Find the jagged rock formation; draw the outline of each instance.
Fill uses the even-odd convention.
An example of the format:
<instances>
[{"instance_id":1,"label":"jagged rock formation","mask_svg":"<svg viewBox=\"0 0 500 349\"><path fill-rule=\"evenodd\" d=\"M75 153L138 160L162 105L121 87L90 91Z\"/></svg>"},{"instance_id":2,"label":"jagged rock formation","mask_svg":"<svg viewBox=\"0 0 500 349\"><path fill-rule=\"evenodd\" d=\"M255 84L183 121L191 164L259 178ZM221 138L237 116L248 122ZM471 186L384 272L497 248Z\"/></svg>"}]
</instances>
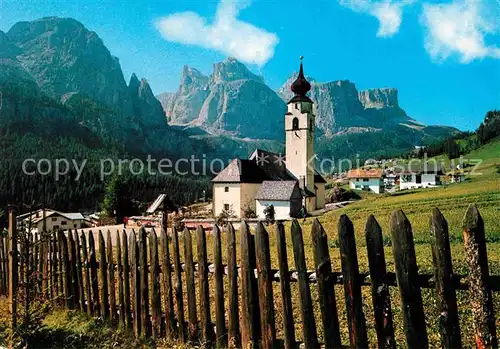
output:
<instances>
[{"instance_id":1,"label":"jagged rock formation","mask_svg":"<svg viewBox=\"0 0 500 349\"><path fill-rule=\"evenodd\" d=\"M358 93L360 101L365 108L374 108L378 109L383 108L399 108L398 97L398 90L394 88L377 88L361 91Z\"/></svg>"},{"instance_id":2,"label":"jagged rock formation","mask_svg":"<svg viewBox=\"0 0 500 349\"><path fill-rule=\"evenodd\" d=\"M174 125L181 125L198 126L212 134L223 134L241 137L276 139L282 139L285 105L276 93L265 84L262 78L249 71L244 65L233 58L229 58L221 62L214 64L213 74L205 76L195 69L186 66L182 69L180 87L174 95L163 94L156 97L163 101L163 106L170 123Z\"/></svg>"}]
</instances>

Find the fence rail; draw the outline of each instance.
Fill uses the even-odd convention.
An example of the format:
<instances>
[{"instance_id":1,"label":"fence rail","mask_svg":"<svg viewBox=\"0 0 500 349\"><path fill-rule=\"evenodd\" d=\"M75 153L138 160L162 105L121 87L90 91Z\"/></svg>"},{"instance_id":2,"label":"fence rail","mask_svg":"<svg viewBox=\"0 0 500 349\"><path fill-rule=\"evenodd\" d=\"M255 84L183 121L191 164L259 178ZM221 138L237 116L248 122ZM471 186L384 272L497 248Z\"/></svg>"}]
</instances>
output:
<instances>
[{"instance_id":1,"label":"fence rail","mask_svg":"<svg viewBox=\"0 0 500 349\"><path fill-rule=\"evenodd\" d=\"M338 224L341 271L333 271L327 234L318 220L313 221L311 236L314 270L307 269L304 240L301 227L296 220L291 223L289 242L282 222L275 223L276 251L271 250L268 230L259 222L253 234L245 221L241 223L238 236L231 225L222 230L217 226L211 231L213 246L207 246L206 232L201 226L194 232L187 229L167 236L165 219L159 234L141 229L136 233L117 232L113 246L111 233L98 231L97 235L74 231L27 235L16 230L14 209L9 211L9 237L0 237L0 295L9 296L12 325L16 326L17 296L28 275L34 279L34 293L69 309L76 309L108 320L111 326L119 326L131 329L137 337L144 336L174 338L182 342L201 341L208 346L227 347L298 348L295 324L300 321L302 329L301 342L306 348L316 348L322 344L327 348L337 348L347 344L354 349L368 347L366 316L373 316L378 348L395 348L396 343L389 287L398 287L400 296L406 348L420 348L429 346L421 289L435 289L435 306L440 315L439 330L443 348L462 347L456 290L469 290L474 334L473 342L480 348L497 348L497 340L492 292L500 290L500 275L489 275L483 220L475 206L469 206L464 218L464 244L469 272L466 276L453 273L447 222L437 208L431 213L430 228L434 274L418 274L411 224L401 210L395 211L389 221L395 272L387 272L381 228L373 215L367 219L365 234L369 273L359 273L357 246L352 222L346 215L341 216ZM349 343L342 343L334 285L343 285L349 339ZM373 314L364 313L362 287L371 286ZM294 319L292 305L292 283L296 285L301 319ZM320 305L319 322L315 319L312 287ZM292 246L295 270L289 269L287 246ZM282 328L277 329L275 309L278 305L282 311ZM277 255L278 269L271 269L271 255ZM208 248L213 251L213 262L208 261ZM223 250L227 251L227 264L222 263ZM318 328L323 335L320 343Z\"/></svg>"}]
</instances>

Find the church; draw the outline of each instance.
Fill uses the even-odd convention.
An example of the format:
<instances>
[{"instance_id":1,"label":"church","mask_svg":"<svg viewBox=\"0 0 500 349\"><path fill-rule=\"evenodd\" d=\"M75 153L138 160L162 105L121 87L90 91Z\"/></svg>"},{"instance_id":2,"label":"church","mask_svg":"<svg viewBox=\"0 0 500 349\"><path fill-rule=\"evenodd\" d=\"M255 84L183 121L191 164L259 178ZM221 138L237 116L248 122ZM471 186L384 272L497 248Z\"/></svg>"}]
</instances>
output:
<instances>
[{"instance_id":1,"label":"church","mask_svg":"<svg viewBox=\"0 0 500 349\"><path fill-rule=\"evenodd\" d=\"M256 149L248 159L235 159L212 180L213 188L213 212L216 217L224 211L231 212L238 218L245 218L245 212L254 211L260 220L265 218L264 210L268 206L273 205L275 210L275 219L286 219L301 216L303 207L307 213L323 208L325 204L325 180L314 167L314 153L315 118L312 100L306 95L312 87L304 75L301 61L298 77L290 86L295 95L287 104L287 111L285 115L285 127L286 147L285 156L260 149Z\"/></svg>"}]
</instances>

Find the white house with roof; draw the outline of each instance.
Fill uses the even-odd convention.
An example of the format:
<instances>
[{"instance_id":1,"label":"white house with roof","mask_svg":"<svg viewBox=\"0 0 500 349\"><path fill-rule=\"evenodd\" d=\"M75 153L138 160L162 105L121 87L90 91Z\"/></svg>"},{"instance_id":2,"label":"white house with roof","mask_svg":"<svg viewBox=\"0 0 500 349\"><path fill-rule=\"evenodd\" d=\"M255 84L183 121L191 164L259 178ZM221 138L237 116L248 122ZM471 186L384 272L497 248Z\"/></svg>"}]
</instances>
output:
<instances>
[{"instance_id":1,"label":"white house with roof","mask_svg":"<svg viewBox=\"0 0 500 349\"><path fill-rule=\"evenodd\" d=\"M31 232L42 232L44 228L44 215L45 217L45 227L46 231L76 229L85 228L88 222L81 213L65 213L49 209L45 209L45 215L42 209L40 209L34 212L21 215L17 217L17 227L21 230L28 230L31 225Z\"/></svg>"},{"instance_id":2,"label":"white house with roof","mask_svg":"<svg viewBox=\"0 0 500 349\"><path fill-rule=\"evenodd\" d=\"M349 185L351 189L358 190L362 190L371 191L378 194L384 192L384 187L383 174L382 169L374 168L372 169L353 169L348 172L347 177L349 180Z\"/></svg>"},{"instance_id":3,"label":"white house with roof","mask_svg":"<svg viewBox=\"0 0 500 349\"><path fill-rule=\"evenodd\" d=\"M440 177L443 173L442 169L434 166L425 166L422 168L412 168L410 165L407 170L401 172L400 177L400 190L422 188L435 187L441 185L441 177Z\"/></svg>"},{"instance_id":4,"label":"white house with roof","mask_svg":"<svg viewBox=\"0 0 500 349\"><path fill-rule=\"evenodd\" d=\"M323 208L325 204L325 180L314 167L314 151L315 117L313 110L313 101L306 95L312 86L305 78L301 61L299 74L297 78L292 84L291 88L295 95L288 103L285 121L286 155L278 154L258 149L247 159L235 159L212 180L213 186L213 212L216 217L224 211L232 210L235 217L243 217L246 208L250 208L256 212L259 217L263 218L263 209L271 204L275 207L276 218L283 219L297 216L303 207L308 212Z\"/></svg>"}]
</instances>

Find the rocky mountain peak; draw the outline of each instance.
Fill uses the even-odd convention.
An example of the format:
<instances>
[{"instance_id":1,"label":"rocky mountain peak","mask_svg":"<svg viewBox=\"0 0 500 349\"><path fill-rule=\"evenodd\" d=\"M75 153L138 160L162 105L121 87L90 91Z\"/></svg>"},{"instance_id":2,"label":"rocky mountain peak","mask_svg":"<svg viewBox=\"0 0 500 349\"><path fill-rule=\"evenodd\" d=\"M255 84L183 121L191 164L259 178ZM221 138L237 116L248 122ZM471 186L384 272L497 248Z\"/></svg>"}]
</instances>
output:
<instances>
[{"instance_id":1,"label":"rocky mountain peak","mask_svg":"<svg viewBox=\"0 0 500 349\"><path fill-rule=\"evenodd\" d=\"M189 67L185 64L181 73L180 90L179 88L180 93L184 94L188 94L196 89L202 89L206 87L210 79L201 73L201 72L194 68Z\"/></svg>"},{"instance_id":2,"label":"rocky mountain peak","mask_svg":"<svg viewBox=\"0 0 500 349\"><path fill-rule=\"evenodd\" d=\"M132 90L137 91L141 83L135 73L134 72L131 76L129 83L129 89Z\"/></svg>"},{"instance_id":3,"label":"rocky mountain peak","mask_svg":"<svg viewBox=\"0 0 500 349\"><path fill-rule=\"evenodd\" d=\"M35 79L42 90L50 96L57 99L69 92L77 92L90 97L128 115L132 115L132 107L127 88L120 65L117 58L113 57L97 34L88 30L82 23L70 18L48 17L29 22L20 22L14 25L7 33L8 38L21 50L17 58L21 64Z\"/></svg>"},{"instance_id":4,"label":"rocky mountain peak","mask_svg":"<svg viewBox=\"0 0 500 349\"><path fill-rule=\"evenodd\" d=\"M263 82L263 78L254 74L243 64L234 58L230 57L221 62L215 63L213 71L212 80L213 83L217 83L223 81L232 81L244 79L250 80L254 80L258 81Z\"/></svg>"},{"instance_id":5,"label":"rocky mountain peak","mask_svg":"<svg viewBox=\"0 0 500 349\"><path fill-rule=\"evenodd\" d=\"M4 32L0 30L0 58L9 58L14 59L21 51L8 37Z\"/></svg>"},{"instance_id":6,"label":"rocky mountain peak","mask_svg":"<svg viewBox=\"0 0 500 349\"><path fill-rule=\"evenodd\" d=\"M373 88L375 89L370 89L359 92L359 99L365 108L373 108L377 109L386 108L399 108L398 97L398 90L395 88Z\"/></svg>"}]
</instances>

